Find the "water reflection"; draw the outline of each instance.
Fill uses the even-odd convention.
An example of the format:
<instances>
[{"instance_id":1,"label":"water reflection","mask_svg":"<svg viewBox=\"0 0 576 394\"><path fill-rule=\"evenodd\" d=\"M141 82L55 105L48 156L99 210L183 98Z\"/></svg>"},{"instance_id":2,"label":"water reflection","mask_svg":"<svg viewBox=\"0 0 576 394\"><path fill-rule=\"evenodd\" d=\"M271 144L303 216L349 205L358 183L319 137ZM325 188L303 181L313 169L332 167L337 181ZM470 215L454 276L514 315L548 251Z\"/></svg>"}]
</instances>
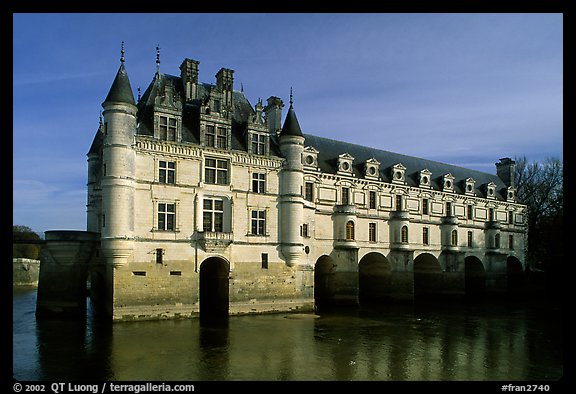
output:
<instances>
[{"instance_id":1,"label":"water reflection","mask_svg":"<svg viewBox=\"0 0 576 394\"><path fill-rule=\"evenodd\" d=\"M14 295L14 377L23 380L97 380L218 381L231 380L272 381L285 380L359 380L382 381L433 380L506 380L558 380L563 374L561 317L559 308L552 306L505 305L411 306L392 306L324 311L318 315L283 314L254 316L234 316L221 320L202 321L198 320L139 322L116 324L102 324L90 316L85 321L63 320L36 320L33 312L35 299L33 292Z\"/></svg>"}]
</instances>

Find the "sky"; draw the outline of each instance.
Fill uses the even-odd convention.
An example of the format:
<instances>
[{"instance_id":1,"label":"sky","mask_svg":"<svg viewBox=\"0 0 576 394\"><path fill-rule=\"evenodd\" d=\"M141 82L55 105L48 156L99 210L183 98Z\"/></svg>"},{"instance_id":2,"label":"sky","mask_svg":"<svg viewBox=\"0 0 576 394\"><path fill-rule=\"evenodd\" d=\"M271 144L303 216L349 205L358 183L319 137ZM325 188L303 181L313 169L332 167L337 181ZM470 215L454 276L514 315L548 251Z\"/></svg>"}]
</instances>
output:
<instances>
[{"instance_id":1,"label":"sky","mask_svg":"<svg viewBox=\"0 0 576 394\"><path fill-rule=\"evenodd\" d=\"M125 65L135 97L139 86L144 93L156 73L156 46L160 48L160 72L178 76L180 63L187 57L199 61L199 82L215 83L215 75L222 66L234 70L234 90L242 89L252 105L273 95L281 98L287 105L292 87L294 107L303 132L495 174L495 163L504 157L525 157L530 161L543 161L550 156L563 160L563 15L559 13L365 13L310 14L260 13L203 14L17 13L13 15L13 224L30 227L41 235L48 230L86 230L87 154L98 126L103 103L120 65L121 41L125 49Z\"/></svg>"}]
</instances>

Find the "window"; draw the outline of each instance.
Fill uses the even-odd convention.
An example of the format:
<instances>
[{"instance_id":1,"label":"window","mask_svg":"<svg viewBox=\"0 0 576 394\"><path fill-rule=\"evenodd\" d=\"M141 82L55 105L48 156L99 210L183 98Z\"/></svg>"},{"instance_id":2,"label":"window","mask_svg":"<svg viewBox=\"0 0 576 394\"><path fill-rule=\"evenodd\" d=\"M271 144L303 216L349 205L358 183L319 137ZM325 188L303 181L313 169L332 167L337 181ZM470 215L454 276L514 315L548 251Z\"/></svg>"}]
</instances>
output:
<instances>
[{"instance_id":1,"label":"window","mask_svg":"<svg viewBox=\"0 0 576 394\"><path fill-rule=\"evenodd\" d=\"M265 193L266 189L266 174L262 173L253 173L252 176L252 192L257 193Z\"/></svg>"},{"instance_id":2,"label":"window","mask_svg":"<svg viewBox=\"0 0 576 394\"><path fill-rule=\"evenodd\" d=\"M177 122L175 118L164 116L159 116L159 137L161 140L174 141L176 140L176 134Z\"/></svg>"},{"instance_id":3,"label":"window","mask_svg":"<svg viewBox=\"0 0 576 394\"><path fill-rule=\"evenodd\" d=\"M354 222L352 221L348 221L346 224L346 240L353 240L355 239L354 228Z\"/></svg>"},{"instance_id":4,"label":"window","mask_svg":"<svg viewBox=\"0 0 576 394\"><path fill-rule=\"evenodd\" d=\"M217 131L216 140L216 147L223 149L227 149L227 132L226 128L218 127Z\"/></svg>"},{"instance_id":5,"label":"window","mask_svg":"<svg viewBox=\"0 0 576 394\"><path fill-rule=\"evenodd\" d=\"M175 231L175 216L176 218L175 203L158 203L158 230L169 231Z\"/></svg>"},{"instance_id":6,"label":"window","mask_svg":"<svg viewBox=\"0 0 576 394\"><path fill-rule=\"evenodd\" d=\"M401 242L404 243L408 243L408 228L407 226L403 226L401 229Z\"/></svg>"},{"instance_id":7,"label":"window","mask_svg":"<svg viewBox=\"0 0 576 394\"><path fill-rule=\"evenodd\" d=\"M162 183L175 184L175 162L159 161L159 182Z\"/></svg>"},{"instance_id":8,"label":"window","mask_svg":"<svg viewBox=\"0 0 576 394\"><path fill-rule=\"evenodd\" d=\"M106 176L107 174L107 168L106 164L103 164L103 176Z\"/></svg>"},{"instance_id":9,"label":"window","mask_svg":"<svg viewBox=\"0 0 576 394\"><path fill-rule=\"evenodd\" d=\"M369 208L371 209L375 209L377 208L376 201L376 192L374 191L370 191L369 194Z\"/></svg>"},{"instance_id":10,"label":"window","mask_svg":"<svg viewBox=\"0 0 576 394\"><path fill-rule=\"evenodd\" d=\"M260 155L264 155L265 153L266 141L266 135L252 134L251 143L251 153Z\"/></svg>"},{"instance_id":11,"label":"window","mask_svg":"<svg viewBox=\"0 0 576 394\"><path fill-rule=\"evenodd\" d=\"M472 247L473 245L473 233L472 231L468 231L467 234L467 245L468 247Z\"/></svg>"},{"instance_id":12,"label":"window","mask_svg":"<svg viewBox=\"0 0 576 394\"><path fill-rule=\"evenodd\" d=\"M495 220L494 219L494 210L493 208L489 208L489 216L488 220L491 221Z\"/></svg>"},{"instance_id":13,"label":"window","mask_svg":"<svg viewBox=\"0 0 576 394\"><path fill-rule=\"evenodd\" d=\"M369 223L369 242L375 242L377 241L376 224L377 223Z\"/></svg>"},{"instance_id":14,"label":"window","mask_svg":"<svg viewBox=\"0 0 576 394\"><path fill-rule=\"evenodd\" d=\"M305 200L313 202L313 190L314 184L311 182L305 182L305 194L304 196Z\"/></svg>"},{"instance_id":15,"label":"window","mask_svg":"<svg viewBox=\"0 0 576 394\"><path fill-rule=\"evenodd\" d=\"M515 249L514 248L514 242L513 235L509 235L508 240L508 248L511 250Z\"/></svg>"},{"instance_id":16,"label":"window","mask_svg":"<svg viewBox=\"0 0 576 394\"><path fill-rule=\"evenodd\" d=\"M213 100L213 111L216 112L220 112L221 108L221 104L220 100L215 100L217 99Z\"/></svg>"},{"instance_id":17,"label":"window","mask_svg":"<svg viewBox=\"0 0 576 394\"><path fill-rule=\"evenodd\" d=\"M400 195L396 195L396 211L401 211L402 209L402 196Z\"/></svg>"},{"instance_id":18,"label":"window","mask_svg":"<svg viewBox=\"0 0 576 394\"><path fill-rule=\"evenodd\" d=\"M508 222L509 224L513 224L514 223L513 216L515 214L511 211L509 212L508 213Z\"/></svg>"},{"instance_id":19,"label":"window","mask_svg":"<svg viewBox=\"0 0 576 394\"><path fill-rule=\"evenodd\" d=\"M350 201L349 197L349 188L347 187L343 187L342 190L342 205L349 205Z\"/></svg>"},{"instance_id":20,"label":"window","mask_svg":"<svg viewBox=\"0 0 576 394\"><path fill-rule=\"evenodd\" d=\"M452 216L452 203L450 202L446 202L446 216Z\"/></svg>"},{"instance_id":21,"label":"window","mask_svg":"<svg viewBox=\"0 0 576 394\"><path fill-rule=\"evenodd\" d=\"M469 219L473 219L473 206L471 205L467 205L467 218Z\"/></svg>"},{"instance_id":22,"label":"window","mask_svg":"<svg viewBox=\"0 0 576 394\"><path fill-rule=\"evenodd\" d=\"M266 210L253 210L251 216L251 234L256 235L265 235L265 226Z\"/></svg>"},{"instance_id":23,"label":"window","mask_svg":"<svg viewBox=\"0 0 576 394\"><path fill-rule=\"evenodd\" d=\"M429 245L429 229L428 227L424 227L423 230L423 244L425 245Z\"/></svg>"},{"instance_id":24,"label":"window","mask_svg":"<svg viewBox=\"0 0 576 394\"><path fill-rule=\"evenodd\" d=\"M302 233L301 235L305 237L309 237L309 227L307 223L306 223L302 225L301 230L302 228Z\"/></svg>"},{"instance_id":25,"label":"window","mask_svg":"<svg viewBox=\"0 0 576 394\"><path fill-rule=\"evenodd\" d=\"M102 220L101 227L105 227L106 225L106 218L105 214L102 214Z\"/></svg>"},{"instance_id":26,"label":"window","mask_svg":"<svg viewBox=\"0 0 576 394\"><path fill-rule=\"evenodd\" d=\"M500 234L496 234L495 237L495 247L496 249L500 248Z\"/></svg>"},{"instance_id":27,"label":"window","mask_svg":"<svg viewBox=\"0 0 576 394\"><path fill-rule=\"evenodd\" d=\"M422 214L428 214L428 208L429 204L428 199L423 199L422 204Z\"/></svg>"},{"instance_id":28,"label":"window","mask_svg":"<svg viewBox=\"0 0 576 394\"><path fill-rule=\"evenodd\" d=\"M162 248L157 248L156 251L156 263L159 264L163 264L163 256L164 252Z\"/></svg>"},{"instance_id":29,"label":"window","mask_svg":"<svg viewBox=\"0 0 576 394\"><path fill-rule=\"evenodd\" d=\"M207 125L206 128L206 146L210 146L213 148L217 147L216 146L216 131L213 125Z\"/></svg>"},{"instance_id":30,"label":"window","mask_svg":"<svg viewBox=\"0 0 576 394\"><path fill-rule=\"evenodd\" d=\"M211 232L223 232L224 205L223 200L217 199L203 199L203 230Z\"/></svg>"},{"instance_id":31,"label":"window","mask_svg":"<svg viewBox=\"0 0 576 394\"><path fill-rule=\"evenodd\" d=\"M262 269L268 269L268 254L266 253L262 253L261 255Z\"/></svg>"},{"instance_id":32,"label":"window","mask_svg":"<svg viewBox=\"0 0 576 394\"><path fill-rule=\"evenodd\" d=\"M457 246L458 244L458 235L457 230L453 230L451 234L451 246Z\"/></svg>"},{"instance_id":33,"label":"window","mask_svg":"<svg viewBox=\"0 0 576 394\"><path fill-rule=\"evenodd\" d=\"M221 184L223 185L228 184L228 160L211 159L207 158L205 161L205 182L209 184Z\"/></svg>"}]
</instances>

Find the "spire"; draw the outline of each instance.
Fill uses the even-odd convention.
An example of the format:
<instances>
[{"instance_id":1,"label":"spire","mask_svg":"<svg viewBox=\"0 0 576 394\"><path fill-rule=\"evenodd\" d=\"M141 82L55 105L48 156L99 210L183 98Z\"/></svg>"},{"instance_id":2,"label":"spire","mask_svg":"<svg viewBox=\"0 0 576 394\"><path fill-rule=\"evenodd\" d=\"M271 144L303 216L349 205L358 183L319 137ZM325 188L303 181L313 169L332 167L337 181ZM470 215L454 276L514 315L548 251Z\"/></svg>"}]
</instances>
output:
<instances>
[{"instance_id":1,"label":"spire","mask_svg":"<svg viewBox=\"0 0 576 394\"><path fill-rule=\"evenodd\" d=\"M291 87L290 96L290 106L286 117L284 123L283 127L280 133L280 137L285 136L298 136L303 137L303 135L298 121L293 107L293 100L292 89Z\"/></svg>"},{"instance_id":2,"label":"spire","mask_svg":"<svg viewBox=\"0 0 576 394\"><path fill-rule=\"evenodd\" d=\"M124 46L122 41L121 58L121 64L116 76L113 82L109 92L103 104L110 102L117 102L126 103L130 104L135 105L133 94L129 80L126 70L124 66Z\"/></svg>"},{"instance_id":3,"label":"spire","mask_svg":"<svg viewBox=\"0 0 576 394\"><path fill-rule=\"evenodd\" d=\"M159 43L156 48L156 70L157 74L159 74L160 60L160 50Z\"/></svg>"}]
</instances>

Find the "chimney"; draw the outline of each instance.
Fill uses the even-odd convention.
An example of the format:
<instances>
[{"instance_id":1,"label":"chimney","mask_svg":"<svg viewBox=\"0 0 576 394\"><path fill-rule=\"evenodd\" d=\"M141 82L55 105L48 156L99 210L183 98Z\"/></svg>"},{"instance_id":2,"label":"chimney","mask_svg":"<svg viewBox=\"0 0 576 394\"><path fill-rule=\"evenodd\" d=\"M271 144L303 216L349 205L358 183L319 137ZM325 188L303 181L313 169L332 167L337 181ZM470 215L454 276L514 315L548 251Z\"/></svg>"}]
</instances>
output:
<instances>
[{"instance_id":1,"label":"chimney","mask_svg":"<svg viewBox=\"0 0 576 394\"><path fill-rule=\"evenodd\" d=\"M268 129L269 133L273 135L278 135L282 128L281 121L282 123L282 109L284 106L284 104L280 98L273 96L267 99L267 105L264 109L266 116L266 122Z\"/></svg>"},{"instance_id":2,"label":"chimney","mask_svg":"<svg viewBox=\"0 0 576 394\"><path fill-rule=\"evenodd\" d=\"M515 187L515 168L516 162L509 158L501 158L499 163L495 163L496 167L497 176L502 180L507 187Z\"/></svg>"},{"instance_id":3,"label":"chimney","mask_svg":"<svg viewBox=\"0 0 576 394\"><path fill-rule=\"evenodd\" d=\"M181 73L181 77L185 94L186 101L190 101L197 98L198 74L198 69L199 61L194 60L186 58L182 63L180 67Z\"/></svg>"}]
</instances>

